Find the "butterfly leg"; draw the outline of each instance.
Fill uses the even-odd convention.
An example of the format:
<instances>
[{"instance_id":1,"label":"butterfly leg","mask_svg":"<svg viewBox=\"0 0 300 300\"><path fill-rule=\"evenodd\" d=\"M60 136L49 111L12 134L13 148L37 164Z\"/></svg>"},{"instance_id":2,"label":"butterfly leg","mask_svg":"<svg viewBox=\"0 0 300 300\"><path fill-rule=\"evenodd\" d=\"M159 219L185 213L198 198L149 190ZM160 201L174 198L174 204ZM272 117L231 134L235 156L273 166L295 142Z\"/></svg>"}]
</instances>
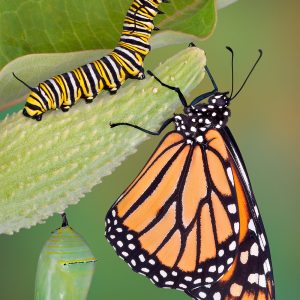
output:
<instances>
[{"instance_id":1,"label":"butterfly leg","mask_svg":"<svg viewBox=\"0 0 300 300\"><path fill-rule=\"evenodd\" d=\"M196 98L192 101L191 106L193 106L197 104L204 99L214 94L218 91L218 88L215 81L212 76L207 66L203 67L205 68L206 72L210 79L214 88L212 91L205 93Z\"/></svg>"},{"instance_id":2,"label":"butterfly leg","mask_svg":"<svg viewBox=\"0 0 300 300\"><path fill-rule=\"evenodd\" d=\"M175 91L178 95L183 106L185 107L189 106L187 104L187 102L184 96L181 91L178 87L174 87L166 84L164 83L150 71L148 70L147 72L149 75L154 77L155 79L156 80L163 86Z\"/></svg>"},{"instance_id":3,"label":"butterfly leg","mask_svg":"<svg viewBox=\"0 0 300 300\"><path fill-rule=\"evenodd\" d=\"M160 134L170 123L174 121L174 118L170 118L165 121L164 122L160 128L157 132L150 131L148 130L133 124L127 123L110 123L110 126L111 128L122 125L129 126L137 129L143 132L147 133L151 135L160 135Z\"/></svg>"}]
</instances>

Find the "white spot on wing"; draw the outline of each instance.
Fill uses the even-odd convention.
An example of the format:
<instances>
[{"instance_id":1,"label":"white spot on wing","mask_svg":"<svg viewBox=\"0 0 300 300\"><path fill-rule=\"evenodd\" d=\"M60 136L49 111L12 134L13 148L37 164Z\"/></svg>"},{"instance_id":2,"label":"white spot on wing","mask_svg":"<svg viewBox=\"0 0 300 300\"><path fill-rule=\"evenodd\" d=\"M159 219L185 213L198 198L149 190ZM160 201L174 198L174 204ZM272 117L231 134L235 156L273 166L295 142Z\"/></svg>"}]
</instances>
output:
<instances>
[{"instance_id":1,"label":"white spot on wing","mask_svg":"<svg viewBox=\"0 0 300 300\"><path fill-rule=\"evenodd\" d=\"M127 240L131 240L133 237L133 235L129 234L127 234Z\"/></svg>"},{"instance_id":2,"label":"white spot on wing","mask_svg":"<svg viewBox=\"0 0 300 300\"><path fill-rule=\"evenodd\" d=\"M227 169L227 174L230 181L232 185L233 187L234 185L234 180L232 170L229 166Z\"/></svg>"},{"instance_id":3,"label":"white spot on wing","mask_svg":"<svg viewBox=\"0 0 300 300\"><path fill-rule=\"evenodd\" d=\"M125 258L126 257L129 255L127 252L123 251L122 254Z\"/></svg>"},{"instance_id":4,"label":"white spot on wing","mask_svg":"<svg viewBox=\"0 0 300 300\"><path fill-rule=\"evenodd\" d=\"M142 255L139 255L139 258L141 262L145 262L145 258L144 255L140 254Z\"/></svg>"},{"instance_id":5,"label":"white spot on wing","mask_svg":"<svg viewBox=\"0 0 300 300\"><path fill-rule=\"evenodd\" d=\"M256 229L252 218L249 222L248 227L248 228L256 233Z\"/></svg>"},{"instance_id":6,"label":"white spot on wing","mask_svg":"<svg viewBox=\"0 0 300 300\"><path fill-rule=\"evenodd\" d=\"M257 285L258 283L258 274L256 273L254 274L250 274L248 277L248 281L252 284L256 283Z\"/></svg>"},{"instance_id":7,"label":"white spot on wing","mask_svg":"<svg viewBox=\"0 0 300 300\"><path fill-rule=\"evenodd\" d=\"M192 277L188 276L187 275L184 279L186 281L190 281L188 282L192 281Z\"/></svg>"},{"instance_id":8,"label":"white spot on wing","mask_svg":"<svg viewBox=\"0 0 300 300\"><path fill-rule=\"evenodd\" d=\"M221 264L218 268L218 273L222 273L224 270L224 266L222 265Z\"/></svg>"},{"instance_id":9,"label":"white spot on wing","mask_svg":"<svg viewBox=\"0 0 300 300\"><path fill-rule=\"evenodd\" d=\"M259 248L257 243L255 243L251 246L250 250L250 254L253 256L254 256L258 257L259 252Z\"/></svg>"},{"instance_id":10,"label":"white spot on wing","mask_svg":"<svg viewBox=\"0 0 300 300\"><path fill-rule=\"evenodd\" d=\"M232 263L233 262L233 258L229 258L227 261L227 263L228 265Z\"/></svg>"},{"instance_id":11,"label":"white spot on wing","mask_svg":"<svg viewBox=\"0 0 300 300\"><path fill-rule=\"evenodd\" d=\"M234 224L234 230L237 235L239 232L239 223L237 222L235 223Z\"/></svg>"},{"instance_id":12,"label":"white spot on wing","mask_svg":"<svg viewBox=\"0 0 300 300\"><path fill-rule=\"evenodd\" d=\"M134 266L136 266L136 262L133 258L131 261L131 264Z\"/></svg>"},{"instance_id":13,"label":"white spot on wing","mask_svg":"<svg viewBox=\"0 0 300 300\"><path fill-rule=\"evenodd\" d=\"M237 212L236 205L234 204L230 204L229 206L228 204L228 209L229 213L234 214Z\"/></svg>"},{"instance_id":14,"label":"white spot on wing","mask_svg":"<svg viewBox=\"0 0 300 300\"><path fill-rule=\"evenodd\" d=\"M198 136L196 139L197 142L202 143L203 141L203 136Z\"/></svg>"},{"instance_id":15,"label":"white spot on wing","mask_svg":"<svg viewBox=\"0 0 300 300\"><path fill-rule=\"evenodd\" d=\"M259 217L259 212L257 206L255 204L254 209L257 217Z\"/></svg>"},{"instance_id":16,"label":"white spot on wing","mask_svg":"<svg viewBox=\"0 0 300 300\"><path fill-rule=\"evenodd\" d=\"M161 270L160 273L162 277L166 278L167 277L167 273L163 270Z\"/></svg>"},{"instance_id":17,"label":"white spot on wing","mask_svg":"<svg viewBox=\"0 0 300 300\"><path fill-rule=\"evenodd\" d=\"M134 250L135 249L135 245L133 244L129 244L128 247L130 250Z\"/></svg>"},{"instance_id":18,"label":"white spot on wing","mask_svg":"<svg viewBox=\"0 0 300 300\"><path fill-rule=\"evenodd\" d=\"M249 255L249 251L243 251L245 252L241 252L240 259L240 260L242 264L246 264L248 261Z\"/></svg>"},{"instance_id":19,"label":"white spot on wing","mask_svg":"<svg viewBox=\"0 0 300 300\"><path fill-rule=\"evenodd\" d=\"M221 294L218 292L213 295L213 300L221 300Z\"/></svg>"},{"instance_id":20,"label":"white spot on wing","mask_svg":"<svg viewBox=\"0 0 300 300\"><path fill-rule=\"evenodd\" d=\"M229 250L232 251L236 249L236 242L234 241L230 243L232 244L229 245Z\"/></svg>"},{"instance_id":21,"label":"white spot on wing","mask_svg":"<svg viewBox=\"0 0 300 300\"><path fill-rule=\"evenodd\" d=\"M259 275L259 279L258 283L261 287L265 288L266 286L266 279L265 275Z\"/></svg>"},{"instance_id":22,"label":"white spot on wing","mask_svg":"<svg viewBox=\"0 0 300 300\"><path fill-rule=\"evenodd\" d=\"M215 265L211 266L208 270L210 272L215 272L216 270L216 266Z\"/></svg>"},{"instance_id":23,"label":"white spot on wing","mask_svg":"<svg viewBox=\"0 0 300 300\"><path fill-rule=\"evenodd\" d=\"M147 273L149 273L149 269L147 268L142 268L141 271Z\"/></svg>"},{"instance_id":24,"label":"white spot on wing","mask_svg":"<svg viewBox=\"0 0 300 300\"><path fill-rule=\"evenodd\" d=\"M260 236L259 234L259 239L260 245L263 251L265 251L266 242L265 238L263 234L261 234Z\"/></svg>"}]
</instances>

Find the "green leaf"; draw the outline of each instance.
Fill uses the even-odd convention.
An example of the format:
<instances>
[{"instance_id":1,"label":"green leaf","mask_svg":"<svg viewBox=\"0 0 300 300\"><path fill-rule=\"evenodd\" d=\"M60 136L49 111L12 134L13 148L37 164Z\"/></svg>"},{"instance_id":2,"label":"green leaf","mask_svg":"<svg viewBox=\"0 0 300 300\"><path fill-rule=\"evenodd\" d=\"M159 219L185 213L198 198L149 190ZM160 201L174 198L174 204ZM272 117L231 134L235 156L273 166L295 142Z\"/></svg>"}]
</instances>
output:
<instances>
[{"instance_id":1,"label":"green leaf","mask_svg":"<svg viewBox=\"0 0 300 300\"><path fill-rule=\"evenodd\" d=\"M215 27L216 21L216 6L214 0L196 0L192 1L180 0L172 1L170 6L167 6L165 10L167 14L163 20L158 22L158 26L164 29L169 29L186 33L195 35L197 37L203 38L207 38L213 31Z\"/></svg>"},{"instance_id":2,"label":"green leaf","mask_svg":"<svg viewBox=\"0 0 300 300\"><path fill-rule=\"evenodd\" d=\"M179 103L178 96L175 92L161 86L152 78L148 76L145 80L139 83L132 81L117 94L113 96L103 93L92 104L88 105L81 101L65 114L60 111L47 112L40 123L23 117L20 112L9 116L0 122L0 233L12 234L22 228L28 228L44 220L56 212L62 212L68 205L77 203L92 187L101 182L102 177L108 175L129 155L135 152L138 145L148 137L145 133L127 127L109 128L109 122L125 121L137 124L151 130L157 130L162 122L172 114ZM206 62L204 51L192 46L182 51L158 67L154 71L163 81L180 87L185 95L199 84L204 76L204 66Z\"/></svg>"},{"instance_id":3,"label":"green leaf","mask_svg":"<svg viewBox=\"0 0 300 300\"><path fill-rule=\"evenodd\" d=\"M220 9L221 9L226 7L238 1L239 0L218 0L217 6L219 10Z\"/></svg>"},{"instance_id":4,"label":"green leaf","mask_svg":"<svg viewBox=\"0 0 300 300\"><path fill-rule=\"evenodd\" d=\"M26 54L52 52L67 52L94 49L114 48L120 36L123 20L132 0L91 0L87 1L75 0L66 1L56 0L49 1L45 0L14 0L10 1L0 0L0 26L1 30L0 39L0 68L13 59ZM215 5L214 0L173 0L168 4L162 3L159 8L167 13L156 18L155 24L163 30L169 29L195 35L202 38L206 37L213 31L216 21Z\"/></svg>"}]
</instances>

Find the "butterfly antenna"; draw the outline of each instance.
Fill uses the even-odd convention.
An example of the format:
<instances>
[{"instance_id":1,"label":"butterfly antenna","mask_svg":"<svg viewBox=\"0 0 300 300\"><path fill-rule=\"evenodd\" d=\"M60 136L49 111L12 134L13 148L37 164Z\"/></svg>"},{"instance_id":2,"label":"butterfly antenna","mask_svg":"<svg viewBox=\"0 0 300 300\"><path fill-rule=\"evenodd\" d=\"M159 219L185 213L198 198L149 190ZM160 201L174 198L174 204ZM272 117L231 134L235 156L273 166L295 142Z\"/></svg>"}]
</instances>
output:
<instances>
[{"instance_id":1,"label":"butterfly antenna","mask_svg":"<svg viewBox=\"0 0 300 300\"><path fill-rule=\"evenodd\" d=\"M240 88L237 92L231 99L232 100L239 94L245 85L253 71L260 60L262 56L263 52L260 48L258 51L259 51L259 56L253 66L243 83Z\"/></svg>"},{"instance_id":2,"label":"butterfly antenna","mask_svg":"<svg viewBox=\"0 0 300 300\"><path fill-rule=\"evenodd\" d=\"M14 72L12 72L13 76L19 81L23 84L28 88L33 91L34 91L34 88L30 86L22 80L16 76Z\"/></svg>"},{"instance_id":3,"label":"butterfly antenna","mask_svg":"<svg viewBox=\"0 0 300 300\"><path fill-rule=\"evenodd\" d=\"M230 51L231 53L231 92L229 98L231 99L233 93L234 85L234 53L231 47L227 46L226 45L226 49Z\"/></svg>"}]
</instances>

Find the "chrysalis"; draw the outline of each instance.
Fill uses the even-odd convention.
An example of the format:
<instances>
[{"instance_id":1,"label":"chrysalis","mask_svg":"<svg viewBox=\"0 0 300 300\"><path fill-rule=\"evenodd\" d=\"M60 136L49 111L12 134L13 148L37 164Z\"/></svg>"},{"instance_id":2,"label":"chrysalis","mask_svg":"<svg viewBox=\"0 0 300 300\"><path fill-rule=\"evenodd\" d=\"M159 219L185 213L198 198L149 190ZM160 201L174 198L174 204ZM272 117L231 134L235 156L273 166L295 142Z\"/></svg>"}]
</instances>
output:
<instances>
[{"instance_id":1,"label":"chrysalis","mask_svg":"<svg viewBox=\"0 0 300 300\"><path fill-rule=\"evenodd\" d=\"M69 226L65 213L62 213L62 226L53 232L45 244L41 252L38 263L35 287L35 300L52 300L56 299L63 300L80 300L87 299L87 296L95 269L95 264L96 260L84 239Z\"/></svg>"}]
</instances>

